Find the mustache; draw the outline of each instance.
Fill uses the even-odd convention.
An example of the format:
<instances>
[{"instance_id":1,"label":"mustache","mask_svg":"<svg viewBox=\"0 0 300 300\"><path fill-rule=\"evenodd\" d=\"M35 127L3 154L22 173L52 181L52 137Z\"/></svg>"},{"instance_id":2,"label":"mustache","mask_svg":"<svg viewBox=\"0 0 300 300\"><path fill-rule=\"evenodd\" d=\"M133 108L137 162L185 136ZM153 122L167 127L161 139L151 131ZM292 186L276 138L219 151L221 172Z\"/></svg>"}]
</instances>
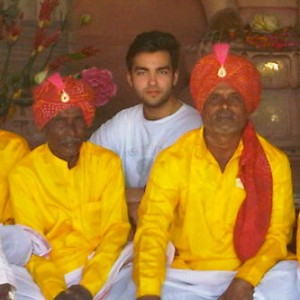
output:
<instances>
[{"instance_id":1,"label":"mustache","mask_svg":"<svg viewBox=\"0 0 300 300\"><path fill-rule=\"evenodd\" d=\"M80 138L71 137L67 137L61 141L62 146L63 145L68 144L79 144L83 142L84 141Z\"/></svg>"},{"instance_id":2,"label":"mustache","mask_svg":"<svg viewBox=\"0 0 300 300\"><path fill-rule=\"evenodd\" d=\"M218 118L234 118L235 116L235 115L231 110L225 109L222 109L218 110L215 114L215 116Z\"/></svg>"}]
</instances>

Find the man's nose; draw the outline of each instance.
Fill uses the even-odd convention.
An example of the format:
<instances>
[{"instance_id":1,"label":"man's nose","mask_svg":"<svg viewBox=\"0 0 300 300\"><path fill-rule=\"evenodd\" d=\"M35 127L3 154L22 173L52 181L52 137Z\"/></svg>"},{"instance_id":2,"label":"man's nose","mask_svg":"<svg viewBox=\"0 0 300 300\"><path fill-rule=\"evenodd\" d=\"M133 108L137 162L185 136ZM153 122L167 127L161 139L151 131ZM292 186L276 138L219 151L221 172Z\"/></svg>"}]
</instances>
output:
<instances>
[{"instance_id":1,"label":"man's nose","mask_svg":"<svg viewBox=\"0 0 300 300\"><path fill-rule=\"evenodd\" d=\"M75 136L77 131L77 130L76 126L74 122L68 122L66 126L66 131L68 134L69 135Z\"/></svg>"},{"instance_id":2,"label":"man's nose","mask_svg":"<svg viewBox=\"0 0 300 300\"><path fill-rule=\"evenodd\" d=\"M226 98L224 97L222 98L221 107L224 109L228 109L230 105L229 100L226 96Z\"/></svg>"},{"instance_id":3,"label":"man's nose","mask_svg":"<svg viewBox=\"0 0 300 300\"><path fill-rule=\"evenodd\" d=\"M149 80L148 81L149 85L156 85L157 82L157 78L155 74L150 74L149 76Z\"/></svg>"}]
</instances>

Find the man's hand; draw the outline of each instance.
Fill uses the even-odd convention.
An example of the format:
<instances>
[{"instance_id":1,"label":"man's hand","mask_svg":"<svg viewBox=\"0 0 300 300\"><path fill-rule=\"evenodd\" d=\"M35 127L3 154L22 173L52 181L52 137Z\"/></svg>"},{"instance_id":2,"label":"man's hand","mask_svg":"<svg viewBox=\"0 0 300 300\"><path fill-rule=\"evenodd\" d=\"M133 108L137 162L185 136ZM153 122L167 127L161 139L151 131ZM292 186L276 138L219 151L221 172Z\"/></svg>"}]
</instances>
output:
<instances>
[{"instance_id":1,"label":"man's hand","mask_svg":"<svg viewBox=\"0 0 300 300\"><path fill-rule=\"evenodd\" d=\"M126 188L126 194L127 202L130 203L140 203L141 200L144 194L145 188Z\"/></svg>"},{"instance_id":2,"label":"man's hand","mask_svg":"<svg viewBox=\"0 0 300 300\"><path fill-rule=\"evenodd\" d=\"M160 300L162 299L158 296L154 295L147 295L137 298L137 300Z\"/></svg>"},{"instance_id":3,"label":"man's hand","mask_svg":"<svg viewBox=\"0 0 300 300\"><path fill-rule=\"evenodd\" d=\"M131 227L131 231L130 235L129 240L133 240L134 235L136 230L138 215L138 210L141 199L143 197L144 193L144 188L127 188L126 191L126 197L128 205L129 221L130 219Z\"/></svg>"},{"instance_id":4,"label":"man's hand","mask_svg":"<svg viewBox=\"0 0 300 300\"><path fill-rule=\"evenodd\" d=\"M92 294L84 287L80 285L72 285L72 286L57 295L54 299L55 300L92 300L93 298Z\"/></svg>"},{"instance_id":5,"label":"man's hand","mask_svg":"<svg viewBox=\"0 0 300 300\"><path fill-rule=\"evenodd\" d=\"M7 296L9 296L9 292L12 291L12 286L8 283L4 283L6 284L0 284L0 300L4 300L11 299Z\"/></svg>"},{"instance_id":6,"label":"man's hand","mask_svg":"<svg viewBox=\"0 0 300 300\"><path fill-rule=\"evenodd\" d=\"M239 278L234 278L233 280L225 292L219 299L220 300L253 300L254 287L251 284L244 280Z\"/></svg>"}]
</instances>

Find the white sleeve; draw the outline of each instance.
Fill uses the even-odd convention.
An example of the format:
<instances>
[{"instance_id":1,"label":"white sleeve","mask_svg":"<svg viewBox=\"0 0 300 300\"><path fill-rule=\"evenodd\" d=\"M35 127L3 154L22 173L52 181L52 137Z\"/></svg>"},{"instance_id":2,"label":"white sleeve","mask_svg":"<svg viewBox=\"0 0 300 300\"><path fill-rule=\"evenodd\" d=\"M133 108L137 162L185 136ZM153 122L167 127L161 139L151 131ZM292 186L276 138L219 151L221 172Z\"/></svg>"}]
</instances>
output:
<instances>
[{"instance_id":1,"label":"white sleeve","mask_svg":"<svg viewBox=\"0 0 300 300\"><path fill-rule=\"evenodd\" d=\"M13 286L16 287L16 283L15 278L11 269L4 254L2 250L1 241L0 239L0 284L8 283Z\"/></svg>"}]
</instances>

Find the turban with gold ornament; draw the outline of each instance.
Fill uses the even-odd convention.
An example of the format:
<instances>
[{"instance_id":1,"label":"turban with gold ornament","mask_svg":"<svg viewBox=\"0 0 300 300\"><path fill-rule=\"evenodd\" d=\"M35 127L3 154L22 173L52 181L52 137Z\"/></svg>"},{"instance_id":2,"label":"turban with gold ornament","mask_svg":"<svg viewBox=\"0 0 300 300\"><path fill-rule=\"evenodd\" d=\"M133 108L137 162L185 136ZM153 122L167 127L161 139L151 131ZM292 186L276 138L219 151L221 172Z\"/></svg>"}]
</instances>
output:
<instances>
[{"instance_id":1,"label":"turban with gold ornament","mask_svg":"<svg viewBox=\"0 0 300 300\"><path fill-rule=\"evenodd\" d=\"M272 208L273 182L271 168L263 148L257 136L252 124L249 120L245 127L242 135L243 149L239 161L239 170L236 176L241 180L246 193L245 198L238 212L233 233L233 244L238 257L243 262L256 255L265 240L270 224ZM204 104L210 93L219 83L225 82L240 93L244 101L249 113L253 112L257 107L259 103L261 90L260 76L253 64L243 57L238 55L228 54L229 50L229 44L216 44L214 47L214 53L206 56L199 60L193 69L190 83L191 93L194 99L197 109L201 112Z\"/></svg>"},{"instance_id":2,"label":"turban with gold ornament","mask_svg":"<svg viewBox=\"0 0 300 300\"><path fill-rule=\"evenodd\" d=\"M54 117L59 113L73 107L78 107L82 111L86 125L91 126L95 114L94 95L93 89L86 83L79 79L77 79L72 76L61 77L60 73L55 73L42 82L39 86L35 87L33 91L34 102L33 107L33 115L38 128L42 128Z\"/></svg>"},{"instance_id":3,"label":"turban with gold ornament","mask_svg":"<svg viewBox=\"0 0 300 300\"><path fill-rule=\"evenodd\" d=\"M191 93L196 107L201 113L203 105L211 91L220 83L225 82L241 94L249 113L252 113L257 107L260 101L261 87L260 74L252 63L242 56L228 53L229 49L228 44L216 44L214 47L214 52L203 57L197 62L192 71L191 75L190 86Z\"/></svg>"}]
</instances>

